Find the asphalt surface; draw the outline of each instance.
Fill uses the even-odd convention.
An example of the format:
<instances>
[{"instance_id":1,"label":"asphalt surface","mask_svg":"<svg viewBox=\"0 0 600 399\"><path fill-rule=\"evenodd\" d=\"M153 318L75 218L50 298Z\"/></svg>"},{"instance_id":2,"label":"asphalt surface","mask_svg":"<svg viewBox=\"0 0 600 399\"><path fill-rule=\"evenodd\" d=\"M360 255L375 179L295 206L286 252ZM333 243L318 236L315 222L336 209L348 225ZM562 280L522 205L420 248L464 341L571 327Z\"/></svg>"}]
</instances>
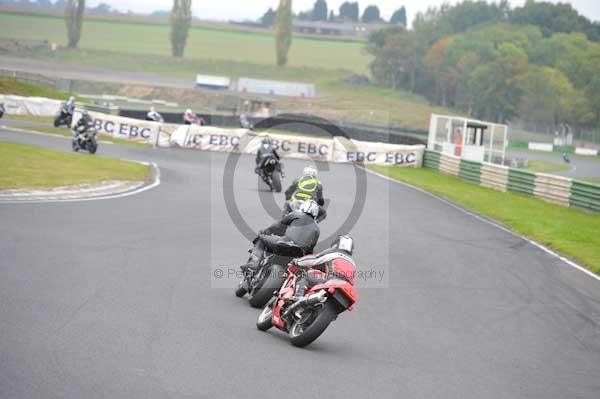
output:
<instances>
[{"instance_id":1,"label":"asphalt surface","mask_svg":"<svg viewBox=\"0 0 600 399\"><path fill-rule=\"evenodd\" d=\"M576 179L581 179L592 178L596 179L600 178L600 157L583 156L570 154L571 164L571 170L550 173L552 174L564 176ZM526 158L530 160L538 160L556 163L563 163L562 154L558 153L535 151L515 151L511 150L509 154L520 158Z\"/></svg>"},{"instance_id":2,"label":"asphalt surface","mask_svg":"<svg viewBox=\"0 0 600 399\"><path fill-rule=\"evenodd\" d=\"M291 346L286 335L277 331L261 332L254 327L258 311L233 295L233 279L215 279L214 272L221 266L241 264L249 244L227 212L223 195L223 175L228 154L101 145L99 154L156 162L161 169L162 185L139 195L112 200L75 203L1 205L0 213L0 398L262 398L295 397L360 398L599 398L600 378L600 282L520 239L421 192L368 174L365 206L351 232L357 243L356 257L362 271L385 272L384 280L357 281L360 298L354 312L342 314L314 344L303 350ZM333 233L346 217L355 198L355 171L351 165L332 165L320 174L330 201L329 216L322 224L323 236ZM252 158L243 156L235 170L235 193L242 217L255 229L271 222L260 204ZM69 150L64 139L0 131L0 139ZM289 177L298 174L305 162L284 160ZM283 201L282 194L275 194L277 204Z\"/></svg>"}]
</instances>

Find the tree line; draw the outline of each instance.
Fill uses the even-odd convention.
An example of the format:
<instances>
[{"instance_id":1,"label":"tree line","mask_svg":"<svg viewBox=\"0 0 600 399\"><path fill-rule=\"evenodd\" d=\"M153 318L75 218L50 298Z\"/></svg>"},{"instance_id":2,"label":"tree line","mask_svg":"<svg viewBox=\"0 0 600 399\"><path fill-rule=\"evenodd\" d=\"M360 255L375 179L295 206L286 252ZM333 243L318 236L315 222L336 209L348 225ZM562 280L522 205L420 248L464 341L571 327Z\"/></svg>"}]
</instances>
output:
<instances>
[{"instance_id":1,"label":"tree line","mask_svg":"<svg viewBox=\"0 0 600 399\"><path fill-rule=\"evenodd\" d=\"M370 5L365 8L361 16L358 2L351 2L347 1L341 4L336 15L334 10L328 7L326 0L316 0L313 6L310 10L303 11L292 16L300 20L317 21L342 22L348 21L352 22L375 23L384 23L388 22L381 16L380 9L375 5ZM399 24L405 26L407 23L406 10L405 6L400 6L392 15L389 21L392 24ZM259 23L265 27L272 27L275 23L276 12L270 7L260 19Z\"/></svg>"},{"instance_id":2,"label":"tree line","mask_svg":"<svg viewBox=\"0 0 600 399\"><path fill-rule=\"evenodd\" d=\"M434 104L455 108L473 117L499 122L507 122L517 118L545 126L556 126L565 122L579 126L600 126L600 25L580 15L569 4L527 1L523 6L512 9L506 0L496 3L487 3L483 1L464 1L454 6L446 5L416 15L411 30L393 27L371 33L368 43L368 52L375 56L370 70L377 85L423 94Z\"/></svg>"}]
</instances>

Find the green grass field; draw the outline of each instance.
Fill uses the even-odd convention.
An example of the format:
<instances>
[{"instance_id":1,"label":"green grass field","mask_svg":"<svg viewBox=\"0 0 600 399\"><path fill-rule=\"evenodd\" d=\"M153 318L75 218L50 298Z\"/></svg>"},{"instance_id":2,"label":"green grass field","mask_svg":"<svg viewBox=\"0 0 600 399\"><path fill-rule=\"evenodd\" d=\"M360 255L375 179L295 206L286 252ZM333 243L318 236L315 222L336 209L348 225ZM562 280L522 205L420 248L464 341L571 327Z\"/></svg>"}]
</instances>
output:
<instances>
[{"instance_id":1,"label":"green grass field","mask_svg":"<svg viewBox=\"0 0 600 399\"><path fill-rule=\"evenodd\" d=\"M169 25L87 20L84 23L80 49L104 50L134 54L170 55ZM273 65L275 61L273 35L266 33L253 33L191 27L185 57L219 60L229 60L234 59L240 62ZM328 40L317 40L301 37L294 37L289 57L289 66L308 66L327 69L344 69L365 73L371 58L363 51L364 43L359 42ZM18 14L0 14L0 38L14 38L36 40L46 40L62 45L66 44L66 27L63 19L54 17L17 15Z\"/></svg>"},{"instance_id":2,"label":"green grass field","mask_svg":"<svg viewBox=\"0 0 600 399\"><path fill-rule=\"evenodd\" d=\"M427 169L422 169L373 166L373 170L398 180L403 181L441 196L457 204L494 220L518 233L531 238L583 264L596 274L600 274L600 215L588 213L580 210L544 202L535 198L515 193L497 191L467 183L455 177L446 175Z\"/></svg>"},{"instance_id":3,"label":"green grass field","mask_svg":"<svg viewBox=\"0 0 600 399\"><path fill-rule=\"evenodd\" d=\"M149 172L146 166L136 163L110 158L50 150L38 147L0 141L0 189L46 188L114 180L143 181L147 180Z\"/></svg>"}]
</instances>

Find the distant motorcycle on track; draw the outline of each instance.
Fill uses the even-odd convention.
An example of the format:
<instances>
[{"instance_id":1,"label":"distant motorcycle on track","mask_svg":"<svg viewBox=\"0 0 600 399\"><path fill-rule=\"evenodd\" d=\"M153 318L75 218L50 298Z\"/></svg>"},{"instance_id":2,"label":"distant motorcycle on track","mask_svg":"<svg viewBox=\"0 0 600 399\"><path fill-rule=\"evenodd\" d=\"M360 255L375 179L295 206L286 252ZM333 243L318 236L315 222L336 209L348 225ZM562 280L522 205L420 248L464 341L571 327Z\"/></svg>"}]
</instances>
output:
<instances>
[{"instance_id":1,"label":"distant motorcycle on track","mask_svg":"<svg viewBox=\"0 0 600 399\"><path fill-rule=\"evenodd\" d=\"M255 171L264 182L268 186L271 191L281 192L282 188L282 182L281 184L282 174L282 170L280 162L274 155L270 154L263 157L261 161L257 167Z\"/></svg>"},{"instance_id":2,"label":"distant motorcycle on track","mask_svg":"<svg viewBox=\"0 0 600 399\"><path fill-rule=\"evenodd\" d=\"M93 121L87 112L88 111L84 111L83 115L72 130L73 134L72 143L72 147L73 151L78 152L81 150L85 150L91 154L95 154L98 148L97 137L97 130L95 129Z\"/></svg>"}]
</instances>

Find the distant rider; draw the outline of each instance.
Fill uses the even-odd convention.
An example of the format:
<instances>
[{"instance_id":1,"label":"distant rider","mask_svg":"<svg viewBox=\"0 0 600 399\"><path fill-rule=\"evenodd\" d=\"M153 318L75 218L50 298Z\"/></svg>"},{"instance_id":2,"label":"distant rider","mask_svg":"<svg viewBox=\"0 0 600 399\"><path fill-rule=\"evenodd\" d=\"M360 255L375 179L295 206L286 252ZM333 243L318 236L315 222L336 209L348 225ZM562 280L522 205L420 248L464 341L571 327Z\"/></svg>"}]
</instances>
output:
<instances>
[{"instance_id":1,"label":"distant rider","mask_svg":"<svg viewBox=\"0 0 600 399\"><path fill-rule=\"evenodd\" d=\"M75 110L75 98L74 96L70 96L68 100L65 104L65 110L67 114L72 115L74 115L73 114Z\"/></svg>"},{"instance_id":2,"label":"distant rider","mask_svg":"<svg viewBox=\"0 0 600 399\"><path fill-rule=\"evenodd\" d=\"M320 207L320 213L318 218L319 222L325 218L326 212L323 207L325 203L323 195L323 187L317 177L318 170L313 166L309 165L303 169L303 172L301 177L293 181L292 183L285 193L286 202L284 206L284 213L289 211L289 207L290 201L305 200L314 200Z\"/></svg>"},{"instance_id":3,"label":"distant rider","mask_svg":"<svg viewBox=\"0 0 600 399\"><path fill-rule=\"evenodd\" d=\"M254 126L253 125L248 119L247 115L243 112L240 115L240 124L242 128L246 129L253 130Z\"/></svg>"},{"instance_id":4,"label":"distant rider","mask_svg":"<svg viewBox=\"0 0 600 399\"><path fill-rule=\"evenodd\" d=\"M183 117L184 124L189 125L195 124L201 126L205 125L204 119L200 117L195 114L191 109L187 109L184 114Z\"/></svg>"},{"instance_id":5,"label":"distant rider","mask_svg":"<svg viewBox=\"0 0 600 399\"><path fill-rule=\"evenodd\" d=\"M5 112L5 107L4 103L0 103L0 118L2 118Z\"/></svg>"},{"instance_id":6,"label":"distant rider","mask_svg":"<svg viewBox=\"0 0 600 399\"><path fill-rule=\"evenodd\" d=\"M255 161L256 165L255 172L259 175L259 170L263 168L263 163L267 160L270 155L274 156L279 162L280 157L272 143L271 139L268 137L263 137L261 144L257 150L256 158ZM279 163L279 170L283 178L284 177L282 168L281 167L281 163Z\"/></svg>"},{"instance_id":7,"label":"distant rider","mask_svg":"<svg viewBox=\"0 0 600 399\"><path fill-rule=\"evenodd\" d=\"M257 270L263 257L266 247L271 252L278 255L296 257L311 253L318 240L320 234L320 230L315 220L318 215L319 209L318 205L313 201L298 201L293 204L293 211L283 217L280 221L276 222L267 228L259 232L258 236L254 241L254 246L247 264L241 267L244 270Z\"/></svg>"},{"instance_id":8,"label":"distant rider","mask_svg":"<svg viewBox=\"0 0 600 399\"><path fill-rule=\"evenodd\" d=\"M354 246L353 239L348 236L339 236L332 246L317 254L305 256L301 258L292 261L298 268L307 270L297 282L296 289L293 299L297 301L303 300L305 292L310 288L318 284L322 284L331 279L339 279L344 280L353 285L356 271L356 263L352 257ZM325 276L319 274L311 273L310 269L324 272Z\"/></svg>"},{"instance_id":9,"label":"distant rider","mask_svg":"<svg viewBox=\"0 0 600 399\"><path fill-rule=\"evenodd\" d=\"M164 122L164 120L161 114L160 114L156 111L155 107L152 106L150 109L151 110L147 113L146 120L151 121L160 122Z\"/></svg>"},{"instance_id":10,"label":"distant rider","mask_svg":"<svg viewBox=\"0 0 600 399\"><path fill-rule=\"evenodd\" d=\"M73 128L73 136L76 137L80 134L83 133L89 128L93 127L94 122L92 118L89 114L87 110L84 110L81 117Z\"/></svg>"}]
</instances>

